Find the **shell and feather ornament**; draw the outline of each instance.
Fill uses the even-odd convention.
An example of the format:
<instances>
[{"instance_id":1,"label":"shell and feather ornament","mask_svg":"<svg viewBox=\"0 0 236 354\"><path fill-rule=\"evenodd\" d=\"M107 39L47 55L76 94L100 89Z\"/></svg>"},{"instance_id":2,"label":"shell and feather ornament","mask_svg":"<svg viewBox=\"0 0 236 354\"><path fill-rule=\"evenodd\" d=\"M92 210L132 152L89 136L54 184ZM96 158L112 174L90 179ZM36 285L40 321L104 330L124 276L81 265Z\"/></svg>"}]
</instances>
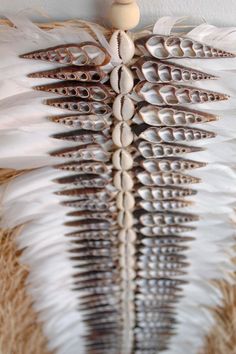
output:
<instances>
[{"instance_id":1,"label":"shell and feather ornament","mask_svg":"<svg viewBox=\"0 0 236 354\"><path fill-rule=\"evenodd\" d=\"M43 161L40 167L33 164L26 176L27 189L24 195L24 176L19 176L13 181L6 204L6 214L14 202L20 206L28 197L30 211L24 206L16 221L28 222L21 238L21 246L28 247L25 258L33 268L30 282L36 308L43 320L50 315L50 322L44 322L51 349L60 354L133 354L180 353L197 354L203 340L199 328L204 326L206 307L210 306L209 298L217 295L210 284L224 262L214 265L214 254L219 255L222 241L234 233L227 213L233 213L235 186L231 194L226 188L236 176L234 169L230 170L231 156L223 153L225 143L229 152L233 135L221 120L228 119L218 112L229 109L230 92L223 83L220 91L222 77L211 67L222 62L223 68L236 65L234 52L211 44L217 39L205 43L190 34L167 33L159 22L154 28L160 33L130 32L139 22L140 13L135 0L116 0L111 7L112 31L104 35L99 28L95 39L89 33L88 40L77 40L47 41L41 46L32 45L27 53L18 53L17 60L23 65L30 63L30 70L23 76L37 100L36 113L32 113L30 129L33 141L28 151L30 161L30 149L41 149L37 156ZM35 133L41 120L44 127L37 140ZM49 278L45 271L47 265L57 279ZM32 232L42 236L31 240ZM45 259L39 256L41 250L46 252ZM49 295L43 287L42 282L48 285ZM27 99L23 106L33 102Z\"/></svg>"}]
</instances>

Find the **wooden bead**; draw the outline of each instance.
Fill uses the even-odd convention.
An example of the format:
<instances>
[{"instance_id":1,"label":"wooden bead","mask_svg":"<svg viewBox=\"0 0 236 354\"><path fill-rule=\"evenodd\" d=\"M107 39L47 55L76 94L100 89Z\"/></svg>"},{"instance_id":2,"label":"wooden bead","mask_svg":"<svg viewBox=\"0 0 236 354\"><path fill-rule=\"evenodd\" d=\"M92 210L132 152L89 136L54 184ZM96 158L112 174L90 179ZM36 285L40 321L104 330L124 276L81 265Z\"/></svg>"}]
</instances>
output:
<instances>
[{"instance_id":1,"label":"wooden bead","mask_svg":"<svg viewBox=\"0 0 236 354\"><path fill-rule=\"evenodd\" d=\"M110 12L110 20L114 28L120 29L123 30L129 30L136 27L138 25L140 18L140 11L138 6L136 2L130 2L119 0L119 2L116 2L112 4Z\"/></svg>"}]
</instances>

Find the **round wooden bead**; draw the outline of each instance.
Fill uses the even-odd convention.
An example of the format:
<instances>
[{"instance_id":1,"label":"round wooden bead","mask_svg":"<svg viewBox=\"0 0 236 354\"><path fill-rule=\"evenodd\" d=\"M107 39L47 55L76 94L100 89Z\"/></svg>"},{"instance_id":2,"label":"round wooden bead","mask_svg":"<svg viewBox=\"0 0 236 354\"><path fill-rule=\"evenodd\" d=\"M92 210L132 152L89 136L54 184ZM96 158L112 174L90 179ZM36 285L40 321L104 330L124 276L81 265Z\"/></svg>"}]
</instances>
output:
<instances>
[{"instance_id":1,"label":"round wooden bead","mask_svg":"<svg viewBox=\"0 0 236 354\"><path fill-rule=\"evenodd\" d=\"M113 105L113 113L116 119L121 121L125 121L130 120L133 116L135 112L135 107L133 101L128 96L120 94L115 99Z\"/></svg>"},{"instance_id":2,"label":"round wooden bead","mask_svg":"<svg viewBox=\"0 0 236 354\"><path fill-rule=\"evenodd\" d=\"M140 18L140 11L138 6L136 2L135 1L131 2L120 2L120 1L112 4L110 12L110 20L113 27L119 29L124 30L128 30L134 28L138 25Z\"/></svg>"}]
</instances>

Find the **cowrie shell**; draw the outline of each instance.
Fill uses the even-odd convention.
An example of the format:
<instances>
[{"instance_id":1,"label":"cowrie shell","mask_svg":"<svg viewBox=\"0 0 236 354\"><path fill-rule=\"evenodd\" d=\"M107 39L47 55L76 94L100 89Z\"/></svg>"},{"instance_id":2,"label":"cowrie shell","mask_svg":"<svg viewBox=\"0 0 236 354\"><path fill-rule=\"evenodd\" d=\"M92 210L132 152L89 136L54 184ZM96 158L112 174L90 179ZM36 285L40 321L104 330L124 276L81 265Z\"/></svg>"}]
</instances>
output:
<instances>
[{"instance_id":1,"label":"cowrie shell","mask_svg":"<svg viewBox=\"0 0 236 354\"><path fill-rule=\"evenodd\" d=\"M129 243L125 244L121 244L119 247L119 251L120 255L125 257L126 253L128 257L133 257L135 255L136 251L136 249L133 243Z\"/></svg>"},{"instance_id":2,"label":"cowrie shell","mask_svg":"<svg viewBox=\"0 0 236 354\"><path fill-rule=\"evenodd\" d=\"M123 268L121 271L121 277L124 279L131 280L135 278L136 277L136 273L134 269L129 269L127 270Z\"/></svg>"},{"instance_id":3,"label":"cowrie shell","mask_svg":"<svg viewBox=\"0 0 236 354\"><path fill-rule=\"evenodd\" d=\"M121 211L118 213L117 220L117 221L120 227L127 229L132 227L134 223L134 221L132 213L129 211Z\"/></svg>"},{"instance_id":4,"label":"cowrie shell","mask_svg":"<svg viewBox=\"0 0 236 354\"><path fill-rule=\"evenodd\" d=\"M115 151L112 158L113 164L114 167L118 170L128 170L132 168L133 164L133 159L130 153L126 150L122 149L119 149Z\"/></svg>"},{"instance_id":5,"label":"cowrie shell","mask_svg":"<svg viewBox=\"0 0 236 354\"><path fill-rule=\"evenodd\" d=\"M132 143L133 139L133 134L129 125L125 122L119 122L114 128L112 134L112 138L115 145L119 147L126 147L130 145Z\"/></svg>"},{"instance_id":6,"label":"cowrie shell","mask_svg":"<svg viewBox=\"0 0 236 354\"><path fill-rule=\"evenodd\" d=\"M124 171L120 171L115 174L113 182L114 182L114 185L118 190L123 191L128 191L132 190L134 183L132 178L128 172Z\"/></svg>"},{"instance_id":7,"label":"cowrie shell","mask_svg":"<svg viewBox=\"0 0 236 354\"><path fill-rule=\"evenodd\" d=\"M118 235L119 241L123 243L135 243L135 242L137 238L137 236L134 230L130 229L124 230L124 229L120 231Z\"/></svg>"},{"instance_id":8,"label":"cowrie shell","mask_svg":"<svg viewBox=\"0 0 236 354\"><path fill-rule=\"evenodd\" d=\"M134 208L135 202L134 196L129 192L119 192L116 200L117 206L119 210L132 210Z\"/></svg>"},{"instance_id":9,"label":"cowrie shell","mask_svg":"<svg viewBox=\"0 0 236 354\"><path fill-rule=\"evenodd\" d=\"M128 62L133 58L135 51L135 47L133 42L129 36L125 32L121 30L116 30L112 35L110 41L110 45L112 49L112 50L120 59L123 63L127 63Z\"/></svg>"},{"instance_id":10,"label":"cowrie shell","mask_svg":"<svg viewBox=\"0 0 236 354\"><path fill-rule=\"evenodd\" d=\"M131 91L134 85L133 75L131 70L127 67L125 65L122 65L115 67L112 71L110 75L110 82L113 89L116 93L127 94Z\"/></svg>"},{"instance_id":11,"label":"cowrie shell","mask_svg":"<svg viewBox=\"0 0 236 354\"><path fill-rule=\"evenodd\" d=\"M115 99L113 105L113 113L116 119L122 121L122 120L126 121L131 119L133 116L135 112L135 107L133 102L128 96L120 94Z\"/></svg>"}]
</instances>

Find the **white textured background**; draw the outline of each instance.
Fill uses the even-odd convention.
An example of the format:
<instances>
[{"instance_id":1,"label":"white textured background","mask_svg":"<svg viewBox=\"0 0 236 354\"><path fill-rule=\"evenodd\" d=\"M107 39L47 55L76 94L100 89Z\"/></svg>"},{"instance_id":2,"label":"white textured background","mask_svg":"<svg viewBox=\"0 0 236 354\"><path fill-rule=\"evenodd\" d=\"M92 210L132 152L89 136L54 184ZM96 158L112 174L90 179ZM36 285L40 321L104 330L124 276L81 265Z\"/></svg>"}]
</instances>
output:
<instances>
[{"instance_id":1,"label":"white textured background","mask_svg":"<svg viewBox=\"0 0 236 354\"><path fill-rule=\"evenodd\" d=\"M138 0L142 13L142 25L146 25L154 22L158 17L166 15L183 16L193 16L199 18L203 18L212 24L223 26L236 26L236 0ZM25 9L31 9L48 14L51 18L60 20L63 19L79 17L79 18L102 22L102 24L106 24L106 10L109 6L112 0L0 0L0 16L3 16L7 12L11 12L15 13ZM39 16L35 15L33 19L35 20L39 19Z\"/></svg>"}]
</instances>

